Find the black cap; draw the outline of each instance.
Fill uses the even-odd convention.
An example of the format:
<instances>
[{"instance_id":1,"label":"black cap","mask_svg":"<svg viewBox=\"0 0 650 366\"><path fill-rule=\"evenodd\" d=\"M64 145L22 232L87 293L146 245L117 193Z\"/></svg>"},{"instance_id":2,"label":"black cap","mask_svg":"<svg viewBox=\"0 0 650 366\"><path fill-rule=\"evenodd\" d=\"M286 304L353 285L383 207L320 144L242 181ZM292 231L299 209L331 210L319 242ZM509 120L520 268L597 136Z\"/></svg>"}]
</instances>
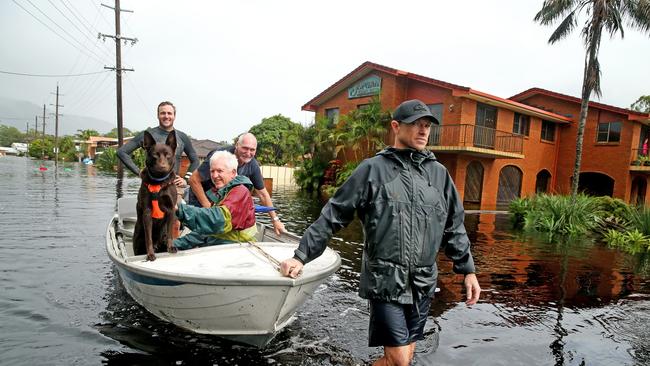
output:
<instances>
[{"instance_id":1,"label":"black cap","mask_svg":"<svg viewBox=\"0 0 650 366\"><path fill-rule=\"evenodd\" d=\"M431 113L430 109L422 101L415 99L402 102L395 110L393 114L393 119L399 122L408 124L412 123L420 118L425 117L429 118L433 124L440 125L440 123Z\"/></svg>"}]
</instances>

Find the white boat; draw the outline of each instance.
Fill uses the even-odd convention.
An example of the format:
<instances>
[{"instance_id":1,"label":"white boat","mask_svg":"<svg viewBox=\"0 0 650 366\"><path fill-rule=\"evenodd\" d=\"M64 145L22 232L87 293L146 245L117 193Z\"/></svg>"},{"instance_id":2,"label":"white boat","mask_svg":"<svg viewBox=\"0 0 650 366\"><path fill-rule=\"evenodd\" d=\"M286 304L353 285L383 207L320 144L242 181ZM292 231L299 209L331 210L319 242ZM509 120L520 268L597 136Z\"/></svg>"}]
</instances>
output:
<instances>
[{"instance_id":1,"label":"white boat","mask_svg":"<svg viewBox=\"0 0 650 366\"><path fill-rule=\"evenodd\" d=\"M339 254L328 248L320 257L304 266L302 275L295 279L284 277L278 271L277 262L292 256L300 238L293 234L276 235L274 231L258 223L258 241L254 243L227 244L187 250L173 254L157 252L155 261L146 261L146 255L133 255L131 236L135 221L135 197L118 199L118 212L111 220L106 231L106 249L111 260L115 263L124 286L133 299L155 316L196 333L215 335L259 347L266 346L276 333L294 320L296 311L325 279L340 267L341 261Z\"/></svg>"}]
</instances>

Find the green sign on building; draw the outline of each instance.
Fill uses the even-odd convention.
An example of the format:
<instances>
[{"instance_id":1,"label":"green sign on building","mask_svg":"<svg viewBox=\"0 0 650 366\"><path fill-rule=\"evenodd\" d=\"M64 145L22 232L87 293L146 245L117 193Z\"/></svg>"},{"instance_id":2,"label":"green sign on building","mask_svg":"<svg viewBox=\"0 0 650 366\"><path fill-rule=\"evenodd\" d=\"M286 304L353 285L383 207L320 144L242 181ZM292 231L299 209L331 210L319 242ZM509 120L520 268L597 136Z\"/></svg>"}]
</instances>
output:
<instances>
[{"instance_id":1,"label":"green sign on building","mask_svg":"<svg viewBox=\"0 0 650 366\"><path fill-rule=\"evenodd\" d=\"M379 94L381 89L381 78L375 75L371 75L356 83L348 89L348 98L350 99Z\"/></svg>"}]
</instances>

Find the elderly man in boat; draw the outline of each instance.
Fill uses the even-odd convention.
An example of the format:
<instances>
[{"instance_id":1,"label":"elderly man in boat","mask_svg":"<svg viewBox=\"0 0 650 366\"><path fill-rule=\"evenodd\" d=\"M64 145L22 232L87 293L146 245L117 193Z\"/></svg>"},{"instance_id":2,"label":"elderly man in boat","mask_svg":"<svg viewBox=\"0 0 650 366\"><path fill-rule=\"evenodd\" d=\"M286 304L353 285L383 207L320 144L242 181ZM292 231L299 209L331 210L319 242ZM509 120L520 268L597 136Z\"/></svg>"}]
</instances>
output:
<instances>
[{"instance_id":1,"label":"elderly man in boat","mask_svg":"<svg viewBox=\"0 0 650 366\"><path fill-rule=\"evenodd\" d=\"M220 244L254 241L256 232L255 217L255 210L251 193L253 186L249 178L237 174L238 163L235 155L226 151L217 151L210 157L210 174L214 187L206 193L211 202L214 202L213 206L208 208L202 208L184 204L179 204L176 213L179 220L192 231L188 234L174 240L173 245L181 250Z\"/></svg>"}]
</instances>

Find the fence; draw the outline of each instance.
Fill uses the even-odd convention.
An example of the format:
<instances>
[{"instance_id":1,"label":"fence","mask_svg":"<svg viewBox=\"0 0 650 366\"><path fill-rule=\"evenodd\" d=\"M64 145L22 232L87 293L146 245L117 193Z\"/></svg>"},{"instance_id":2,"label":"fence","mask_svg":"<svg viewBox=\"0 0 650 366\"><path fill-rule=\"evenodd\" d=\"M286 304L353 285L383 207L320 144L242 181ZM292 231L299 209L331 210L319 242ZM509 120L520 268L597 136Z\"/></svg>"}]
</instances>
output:
<instances>
[{"instance_id":1,"label":"fence","mask_svg":"<svg viewBox=\"0 0 650 366\"><path fill-rule=\"evenodd\" d=\"M298 187L295 181L294 174L295 168L276 166L264 165L260 167L261 169L262 175L265 179L265 180L269 178L272 179L272 189L297 189Z\"/></svg>"}]
</instances>

